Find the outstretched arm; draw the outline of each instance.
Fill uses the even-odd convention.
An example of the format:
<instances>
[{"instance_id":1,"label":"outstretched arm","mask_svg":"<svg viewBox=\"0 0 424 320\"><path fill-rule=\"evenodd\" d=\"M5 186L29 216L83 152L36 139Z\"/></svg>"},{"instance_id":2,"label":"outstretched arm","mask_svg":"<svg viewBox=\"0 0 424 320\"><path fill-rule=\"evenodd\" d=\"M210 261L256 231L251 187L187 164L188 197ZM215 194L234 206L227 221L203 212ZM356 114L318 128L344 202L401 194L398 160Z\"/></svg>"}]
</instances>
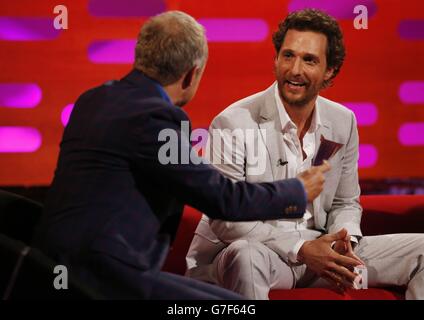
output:
<instances>
[{"instance_id":1,"label":"outstretched arm","mask_svg":"<svg viewBox=\"0 0 424 320\"><path fill-rule=\"evenodd\" d=\"M152 179L157 184L176 196L177 198L203 212L212 218L234 221L240 221L263 220L296 217L302 217L306 206L305 192L302 183L299 179L290 179L268 183L255 184L244 182L233 182L221 174L210 165L202 163L195 155L190 156L187 163L181 163L182 150L187 150L191 155L192 150L189 138L181 132L181 121L188 121L187 115L181 110L158 102L156 107L152 101L151 112L144 114L137 119L140 123L131 135L137 145L134 161L140 179ZM170 142L169 147L174 149L179 154L178 163L161 164L158 158L159 150L164 144L158 140L159 134L163 130L174 131L177 138ZM297 210L286 211L288 207L296 207Z\"/></svg>"}]
</instances>

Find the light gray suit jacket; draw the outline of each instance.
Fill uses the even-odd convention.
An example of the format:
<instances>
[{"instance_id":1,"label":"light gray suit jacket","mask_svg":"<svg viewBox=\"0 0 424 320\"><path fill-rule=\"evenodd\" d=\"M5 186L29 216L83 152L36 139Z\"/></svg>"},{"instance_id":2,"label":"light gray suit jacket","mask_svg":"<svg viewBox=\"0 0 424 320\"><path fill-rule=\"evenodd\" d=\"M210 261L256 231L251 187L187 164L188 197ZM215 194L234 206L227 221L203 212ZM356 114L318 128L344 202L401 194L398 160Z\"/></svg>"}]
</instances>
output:
<instances>
[{"instance_id":1,"label":"light gray suit jacket","mask_svg":"<svg viewBox=\"0 0 424 320\"><path fill-rule=\"evenodd\" d=\"M207 157L217 169L234 180L242 180L250 182L267 182L287 178L287 166L282 165L286 158L283 135L274 93L275 83L266 90L236 102L219 114L211 123ZM330 234L346 227L350 235L361 237L360 224L362 209L359 203L360 188L358 182L358 134L355 116L351 111L339 104L318 96L315 107L320 117L322 124L316 134L316 150L318 150L321 136L344 145L330 160L331 170L327 173L323 193L313 201L312 211L316 230ZM216 282L212 262L216 255L231 242L240 239L253 239L261 242L273 250L290 265L288 254L299 239L290 237L290 233L276 227L275 221L231 222L219 220L211 220L204 215L199 224L187 255L187 275L205 281ZM224 145L232 144L235 135L240 139L244 139L243 143L237 143L231 154L222 151L222 147L213 143L219 136L211 133L216 129L230 129L220 135ZM253 140L245 133L250 130L255 136ZM216 163L228 159L230 163ZM256 159L256 165L252 165L252 159Z\"/></svg>"}]
</instances>

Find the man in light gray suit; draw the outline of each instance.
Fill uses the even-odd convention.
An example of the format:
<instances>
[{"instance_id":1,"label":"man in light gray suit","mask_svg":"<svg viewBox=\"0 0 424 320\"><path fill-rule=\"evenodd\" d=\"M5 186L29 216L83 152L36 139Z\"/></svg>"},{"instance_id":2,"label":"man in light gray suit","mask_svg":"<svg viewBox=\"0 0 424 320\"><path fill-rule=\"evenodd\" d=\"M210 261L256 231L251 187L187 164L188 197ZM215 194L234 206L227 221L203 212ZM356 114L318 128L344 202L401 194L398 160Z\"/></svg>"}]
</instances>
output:
<instances>
[{"instance_id":1,"label":"man in light gray suit","mask_svg":"<svg viewBox=\"0 0 424 320\"><path fill-rule=\"evenodd\" d=\"M345 264L342 258L347 256L366 266L369 286L407 285L406 299L424 299L424 234L404 234L363 237L360 228L362 210L359 202L360 190L358 182L358 133L354 114L343 106L318 95L320 90L330 85L342 66L345 54L342 34L336 21L326 14L316 10L308 9L290 14L280 25L272 40L276 49L275 70L277 81L264 91L234 103L217 116L211 124L207 155L212 164L231 179L252 182L266 182L300 176L313 165L322 137L342 145L341 149L328 161L332 169L327 173L323 192L308 206L303 218L294 220L235 222L209 219L204 215L198 226L187 256L187 275L225 287L252 299L268 299L269 289L320 286L335 286L341 290L361 280L358 274Z\"/></svg>"}]
</instances>

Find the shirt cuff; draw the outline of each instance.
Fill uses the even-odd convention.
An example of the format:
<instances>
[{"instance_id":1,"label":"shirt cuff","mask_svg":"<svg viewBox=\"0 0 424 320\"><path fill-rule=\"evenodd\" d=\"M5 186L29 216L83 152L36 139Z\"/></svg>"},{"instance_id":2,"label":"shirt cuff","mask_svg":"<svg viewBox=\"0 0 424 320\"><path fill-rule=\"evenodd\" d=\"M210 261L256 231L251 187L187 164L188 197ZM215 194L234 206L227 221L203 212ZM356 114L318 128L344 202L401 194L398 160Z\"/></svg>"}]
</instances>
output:
<instances>
[{"instance_id":1,"label":"shirt cuff","mask_svg":"<svg viewBox=\"0 0 424 320\"><path fill-rule=\"evenodd\" d=\"M355 236L351 236L350 239L351 245L353 250L354 248L355 250L356 245L357 246L359 242L357 237Z\"/></svg>"},{"instance_id":2,"label":"shirt cuff","mask_svg":"<svg viewBox=\"0 0 424 320\"><path fill-rule=\"evenodd\" d=\"M350 239L350 241L355 243L356 244L360 243L359 242L357 237L356 236L352 236L351 234Z\"/></svg>"},{"instance_id":3,"label":"shirt cuff","mask_svg":"<svg viewBox=\"0 0 424 320\"><path fill-rule=\"evenodd\" d=\"M299 263L298 259L297 258L298 253L300 249L306 241L307 240L300 239L288 253L288 257L291 263Z\"/></svg>"}]
</instances>

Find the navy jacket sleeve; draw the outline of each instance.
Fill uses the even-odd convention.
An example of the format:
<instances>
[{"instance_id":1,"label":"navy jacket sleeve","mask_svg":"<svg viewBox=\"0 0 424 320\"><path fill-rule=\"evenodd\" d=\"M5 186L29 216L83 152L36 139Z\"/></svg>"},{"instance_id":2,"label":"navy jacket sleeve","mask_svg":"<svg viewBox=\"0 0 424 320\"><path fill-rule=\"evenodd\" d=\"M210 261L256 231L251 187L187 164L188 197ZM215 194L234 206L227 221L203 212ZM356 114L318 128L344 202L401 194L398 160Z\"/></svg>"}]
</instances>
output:
<instances>
[{"instance_id":1,"label":"navy jacket sleeve","mask_svg":"<svg viewBox=\"0 0 424 320\"><path fill-rule=\"evenodd\" d=\"M191 145L188 137L181 132L181 121L190 121L184 111L174 106L165 104L156 98L148 105L148 111L135 118L136 123L130 126L133 130L130 135L134 140L135 147L134 162L144 179L148 178L172 193L181 201L203 212L211 218L232 221L264 220L302 217L306 208L306 195L302 183L297 179L289 179L268 183L233 182L221 174L210 165L196 161L194 156L184 163L181 157L181 152L192 152ZM159 150L165 142L158 140L161 131L177 133L174 140L170 139L167 143L178 150L178 163L160 164L158 157ZM285 209L290 206L296 209L289 214L285 214ZM184 155L185 161L188 155Z\"/></svg>"}]
</instances>

